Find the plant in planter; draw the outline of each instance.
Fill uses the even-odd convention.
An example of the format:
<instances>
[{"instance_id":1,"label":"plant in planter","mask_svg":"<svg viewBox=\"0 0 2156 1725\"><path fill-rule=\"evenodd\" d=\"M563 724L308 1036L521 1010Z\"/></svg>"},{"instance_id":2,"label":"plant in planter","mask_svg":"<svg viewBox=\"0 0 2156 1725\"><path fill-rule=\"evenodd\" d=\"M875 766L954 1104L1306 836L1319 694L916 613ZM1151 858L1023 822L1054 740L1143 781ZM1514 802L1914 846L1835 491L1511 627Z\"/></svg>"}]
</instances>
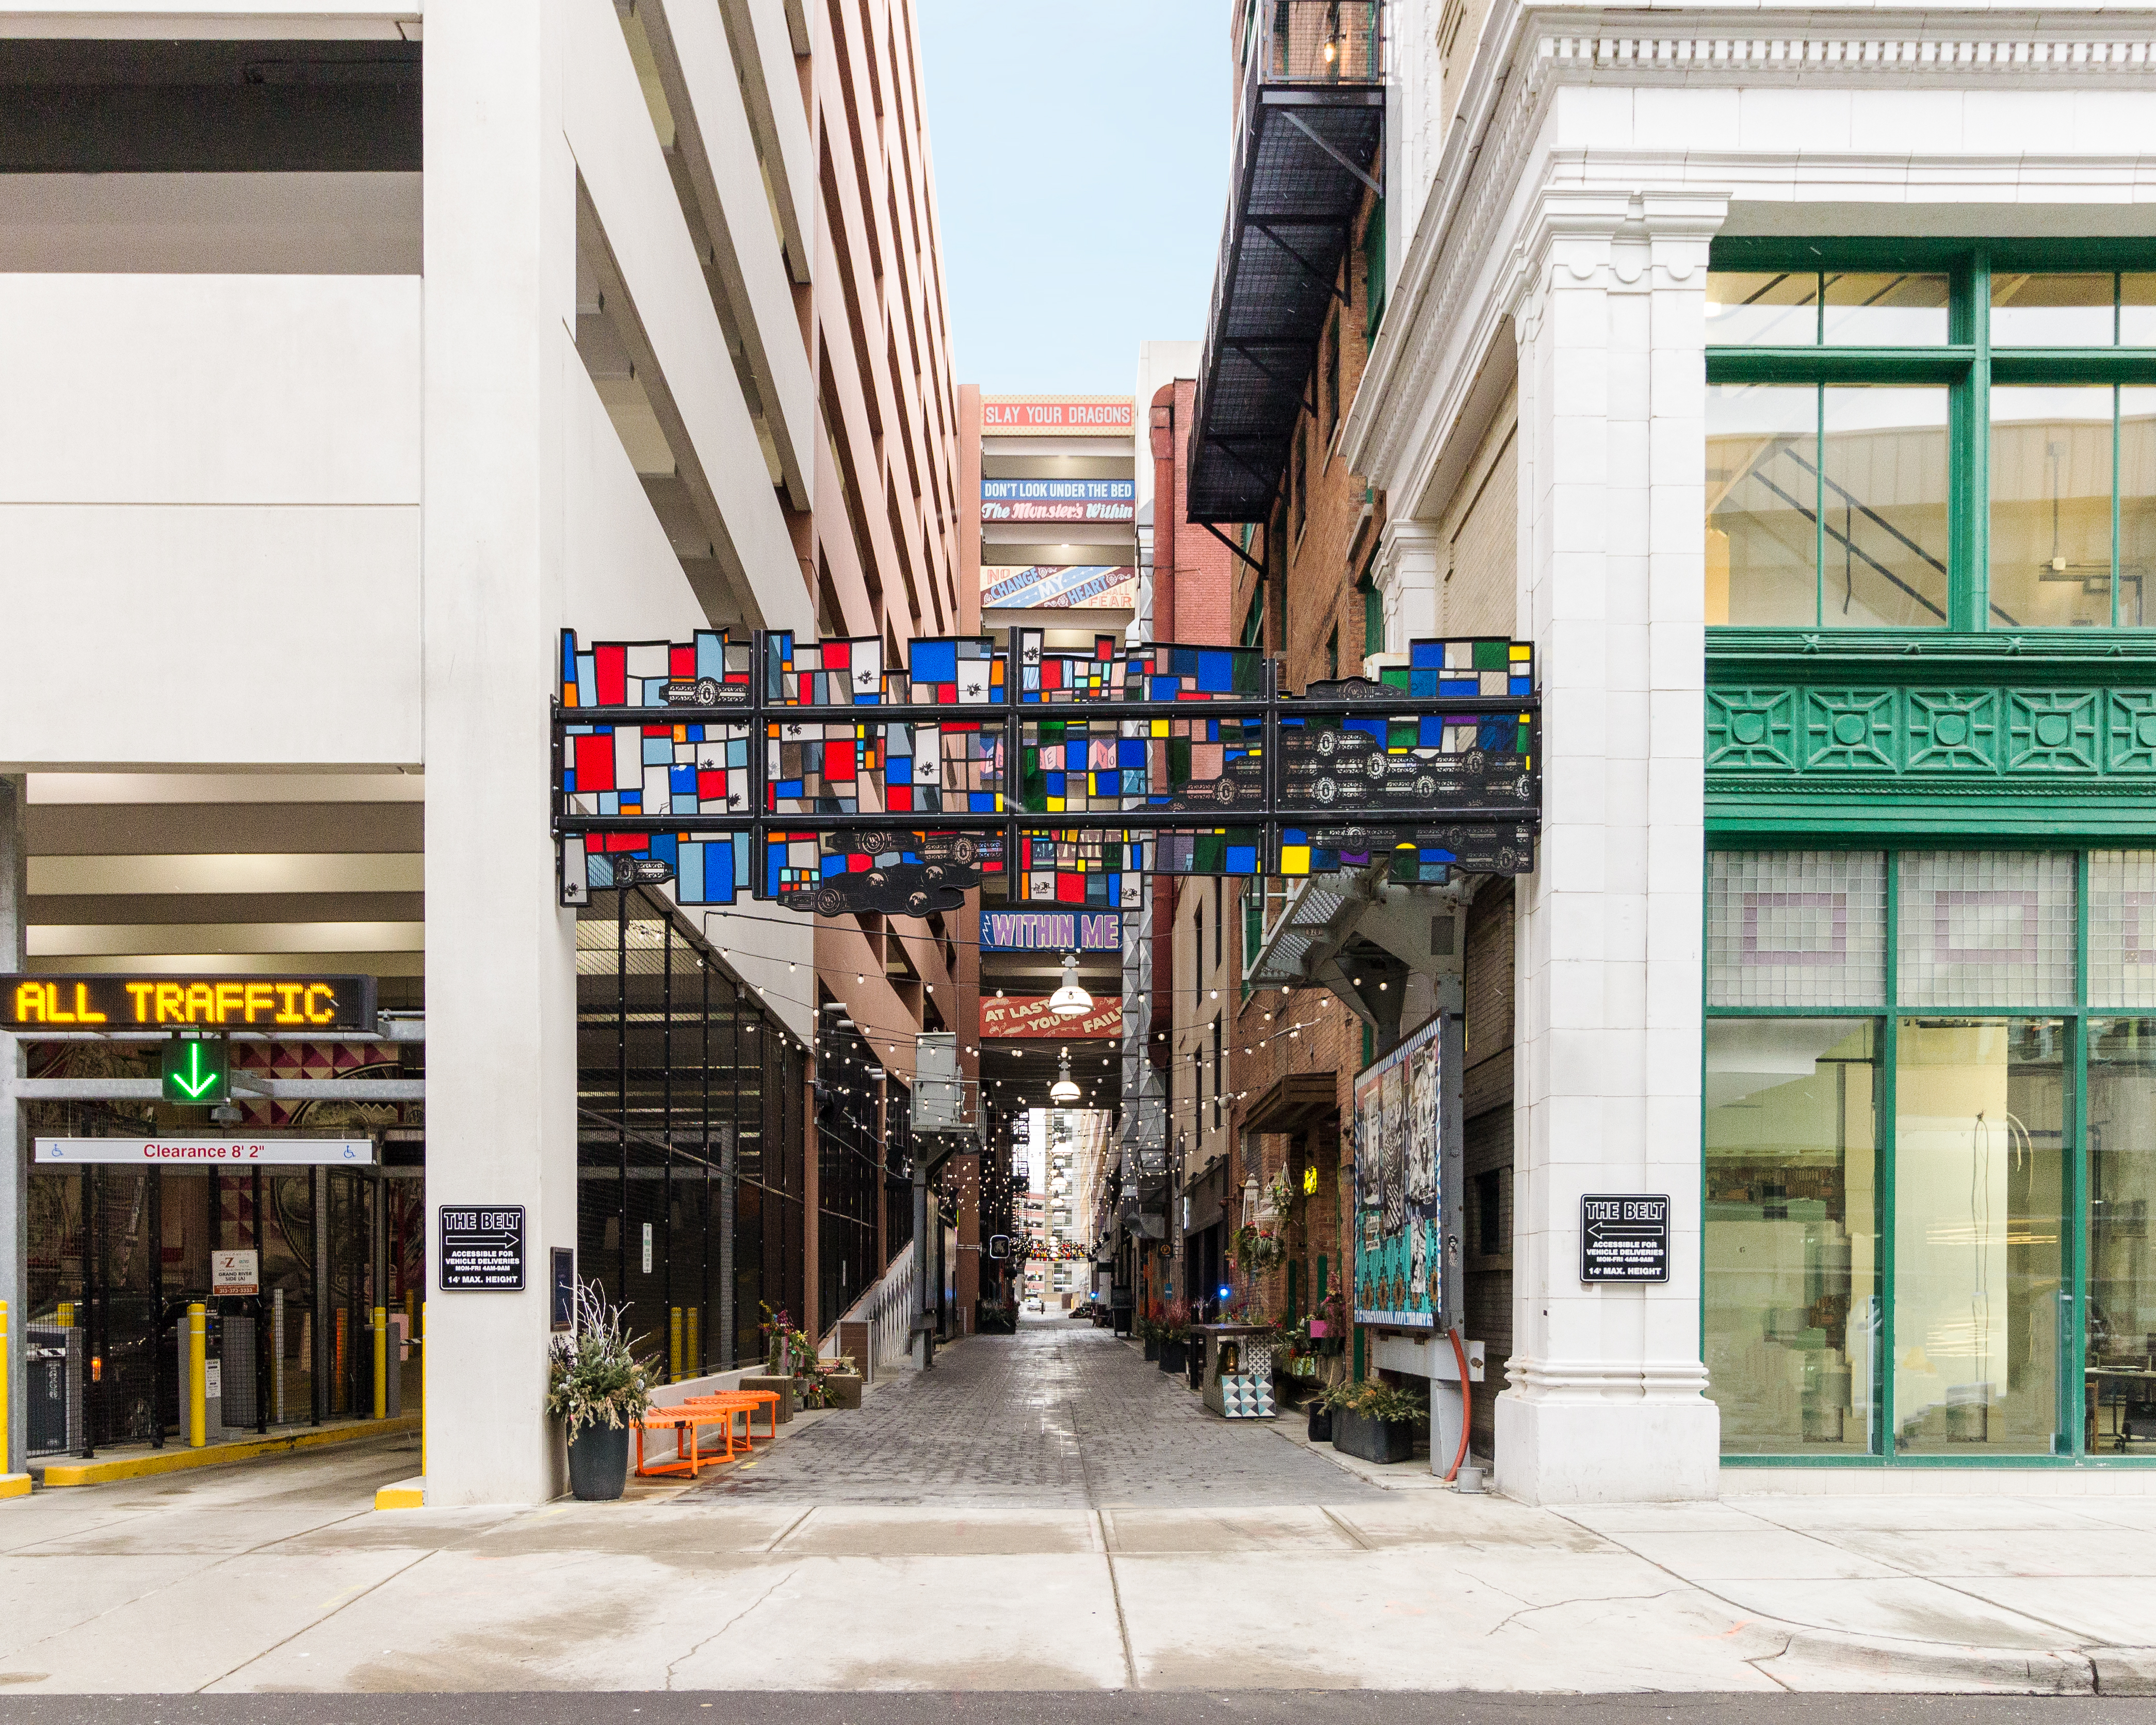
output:
<instances>
[{"instance_id":1,"label":"plant in planter","mask_svg":"<svg viewBox=\"0 0 2156 1725\"><path fill-rule=\"evenodd\" d=\"M635 1358L634 1340L622 1330L622 1307L607 1306L596 1283L579 1282L576 1289L573 1328L550 1340L546 1411L566 1425L572 1488L578 1499L601 1502L620 1498L625 1488L630 1430L651 1407L649 1389L656 1367Z\"/></svg>"},{"instance_id":2,"label":"plant in planter","mask_svg":"<svg viewBox=\"0 0 2156 1725\"><path fill-rule=\"evenodd\" d=\"M1285 1238L1274 1224L1246 1224L1237 1230L1234 1242L1234 1260L1239 1271L1253 1278L1270 1272L1284 1261L1286 1253Z\"/></svg>"},{"instance_id":3,"label":"plant in planter","mask_svg":"<svg viewBox=\"0 0 2156 1725\"><path fill-rule=\"evenodd\" d=\"M767 1375L777 1377L791 1377L793 1370L793 1337L798 1333L791 1327L789 1313L783 1308L775 1310L767 1304L761 1304L764 1317L758 1328L764 1343Z\"/></svg>"},{"instance_id":4,"label":"plant in planter","mask_svg":"<svg viewBox=\"0 0 2156 1725\"><path fill-rule=\"evenodd\" d=\"M1336 1339L1342 1336L1346 1327L1345 1301L1337 1286L1323 1296L1308 1321L1308 1333L1312 1341Z\"/></svg>"},{"instance_id":5,"label":"plant in planter","mask_svg":"<svg viewBox=\"0 0 2156 1725\"><path fill-rule=\"evenodd\" d=\"M1408 1461L1412 1455L1415 1427L1428 1420L1427 1406L1420 1397L1377 1378L1334 1385L1325 1395L1333 1411L1333 1442L1336 1449L1373 1462L1389 1463Z\"/></svg>"},{"instance_id":6,"label":"plant in planter","mask_svg":"<svg viewBox=\"0 0 2156 1725\"><path fill-rule=\"evenodd\" d=\"M1172 1373L1182 1373L1187 1369L1188 1343L1187 1336L1190 1318L1188 1301L1178 1299L1166 1302L1159 1353L1159 1363L1163 1370Z\"/></svg>"}]
</instances>

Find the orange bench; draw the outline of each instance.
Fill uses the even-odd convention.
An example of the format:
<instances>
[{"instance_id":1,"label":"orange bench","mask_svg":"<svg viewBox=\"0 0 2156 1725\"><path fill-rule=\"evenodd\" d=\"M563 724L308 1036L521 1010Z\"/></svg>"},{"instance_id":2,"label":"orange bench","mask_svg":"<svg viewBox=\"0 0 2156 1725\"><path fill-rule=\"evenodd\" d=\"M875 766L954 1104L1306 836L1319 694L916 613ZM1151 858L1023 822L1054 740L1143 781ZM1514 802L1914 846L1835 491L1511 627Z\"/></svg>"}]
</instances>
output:
<instances>
[{"instance_id":1,"label":"orange bench","mask_svg":"<svg viewBox=\"0 0 2156 1725\"><path fill-rule=\"evenodd\" d=\"M724 1453L706 1456L700 1447L699 1426L713 1423L703 1408L685 1404L675 1407L650 1409L638 1423L635 1433L636 1456L634 1471L639 1477L685 1475L696 1478L702 1465L718 1465L735 1459L731 1417L724 1420L726 1440ZM647 1460L644 1452L644 1433L670 1429L675 1436L675 1455L671 1460Z\"/></svg>"},{"instance_id":2,"label":"orange bench","mask_svg":"<svg viewBox=\"0 0 2156 1725\"><path fill-rule=\"evenodd\" d=\"M690 1399L683 1404L726 1420L730 1452L733 1435L732 1420L737 1414L743 1417L742 1440L744 1449L753 1450L753 1414L759 1407L766 1412L767 1422L767 1441L774 1440L780 1393L768 1390L737 1390L716 1392Z\"/></svg>"}]
</instances>

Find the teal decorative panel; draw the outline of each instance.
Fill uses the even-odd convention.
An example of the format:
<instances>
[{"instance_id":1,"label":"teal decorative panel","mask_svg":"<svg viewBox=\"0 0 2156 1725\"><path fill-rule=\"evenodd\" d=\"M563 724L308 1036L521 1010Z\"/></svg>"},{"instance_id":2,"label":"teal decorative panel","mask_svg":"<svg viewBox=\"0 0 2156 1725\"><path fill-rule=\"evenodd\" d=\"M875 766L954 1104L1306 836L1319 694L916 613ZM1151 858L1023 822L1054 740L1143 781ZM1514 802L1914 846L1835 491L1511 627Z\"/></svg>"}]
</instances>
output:
<instances>
[{"instance_id":1,"label":"teal decorative panel","mask_svg":"<svg viewBox=\"0 0 2156 1725\"><path fill-rule=\"evenodd\" d=\"M1964 635L1716 629L1708 634L1705 763L1708 826L1720 831L2156 834L2156 637L2120 632Z\"/></svg>"},{"instance_id":2,"label":"teal decorative panel","mask_svg":"<svg viewBox=\"0 0 2156 1725\"><path fill-rule=\"evenodd\" d=\"M1851 772L1894 772L1899 764L1901 728L1895 691L1868 690L1813 690L1808 692L1806 768Z\"/></svg>"}]
</instances>

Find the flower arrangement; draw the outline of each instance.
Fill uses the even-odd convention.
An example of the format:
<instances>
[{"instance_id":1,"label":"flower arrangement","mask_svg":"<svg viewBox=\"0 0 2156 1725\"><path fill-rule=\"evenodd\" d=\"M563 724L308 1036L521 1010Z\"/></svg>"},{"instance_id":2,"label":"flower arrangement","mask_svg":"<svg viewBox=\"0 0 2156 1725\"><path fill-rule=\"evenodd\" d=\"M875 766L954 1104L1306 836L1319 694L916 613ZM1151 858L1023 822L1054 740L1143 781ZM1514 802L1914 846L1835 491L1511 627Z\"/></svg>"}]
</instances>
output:
<instances>
[{"instance_id":1,"label":"flower arrangement","mask_svg":"<svg viewBox=\"0 0 2156 1725\"><path fill-rule=\"evenodd\" d=\"M1273 1227L1246 1224L1237 1230L1235 1237L1233 1252L1236 1266L1247 1276L1265 1275L1284 1261L1286 1253L1286 1241Z\"/></svg>"},{"instance_id":2,"label":"flower arrangement","mask_svg":"<svg viewBox=\"0 0 2156 1725\"><path fill-rule=\"evenodd\" d=\"M622 1329L623 1307L607 1305L596 1282L578 1281L575 1291L572 1329L550 1338L545 1409L551 1418L563 1420L572 1441L587 1427L634 1425L651 1407L649 1387L656 1374L656 1363L636 1358L634 1339Z\"/></svg>"},{"instance_id":3,"label":"flower arrangement","mask_svg":"<svg viewBox=\"0 0 2156 1725\"><path fill-rule=\"evenodd\" d=\"M1263 1208L1267 1208L1277 1217L1286 1219L1301 1204L1304 1194L1289 1170L1284 1166L1281 1171L1265 1188Z\"/></svg>"}]
</instances>

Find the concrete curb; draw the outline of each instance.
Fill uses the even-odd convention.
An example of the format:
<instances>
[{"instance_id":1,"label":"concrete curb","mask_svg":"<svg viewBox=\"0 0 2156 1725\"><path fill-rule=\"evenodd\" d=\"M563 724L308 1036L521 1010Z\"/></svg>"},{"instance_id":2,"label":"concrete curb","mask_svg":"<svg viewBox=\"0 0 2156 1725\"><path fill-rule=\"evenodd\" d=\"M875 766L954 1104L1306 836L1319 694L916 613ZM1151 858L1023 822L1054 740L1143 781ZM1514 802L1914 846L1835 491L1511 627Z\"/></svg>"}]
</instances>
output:
<instances>
[{"instance_id":1,"label":"concrete curb","mask_svg":"<svg viewBox=\"0 0 2156 1725\"><path fill-rule=\"evenodd\" d=\"M1780 1653L1750 1661L1764 1674L1800 1692L1979 1692L2032 1695L2088 1695L2099 1692L2101 1670L2090 1654L2072 1649L2033 1651L1889 1641L1792 1626L1788 1643ZM2142 1681L2156 1689L2156 1652L2138 1668ZM2112 1693L2147 1693L2150 1689L2118 1689Z\"/></svg>"},{"instance_id":2,"label":"concrete curb","mask_svg":"<svg viewBox=\"0 0 2156 1725\"><path fill-rule=\"evenodd\" d=\"M2130 1697L2156 1695L2156 1648L2105 1647L2091 1650L2088 1656L2094 1670L2097 1693Z\"/></svg>"}]
</instances>

